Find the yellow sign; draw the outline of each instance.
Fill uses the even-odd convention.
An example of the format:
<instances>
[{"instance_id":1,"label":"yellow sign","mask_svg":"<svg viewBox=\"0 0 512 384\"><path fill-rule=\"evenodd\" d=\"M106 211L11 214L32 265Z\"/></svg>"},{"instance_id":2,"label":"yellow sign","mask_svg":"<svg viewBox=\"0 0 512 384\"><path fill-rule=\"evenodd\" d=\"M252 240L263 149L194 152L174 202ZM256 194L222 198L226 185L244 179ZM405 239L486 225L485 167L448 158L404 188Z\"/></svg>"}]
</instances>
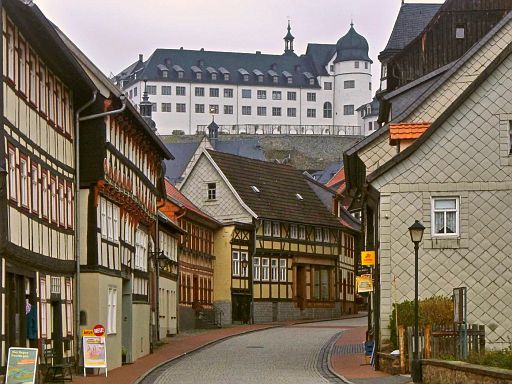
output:
<instances>
[{"instance_id":1,"label":"yellow sign","mask_svg":"<svg viewBox=\"0 0 512 384\"><path fill-rule=\"evenodd\" d=\"M375 251L362 251L361 254L361 264L364 266L375 266Z\"/></svg>"},{"instance_id":2,"label":"yellow sign","mask_svg":"<svg viewBox=\"0 0 512 384\"><path fill-rule=\"evenodd\" d=\"M364 275L360 276L356 276L356 288L358 293L365 292L372 292L373 290L373 281L371 275Z\"/></svg>"},{"instance_id":3,"label":"yellow sign","mask_svg":"<svg viewBox=\"0 0 512 384\"><path fill-rule=\"evenodd\" d=\"M95 336L95 335L92 329L82 329L82 337L89 336Z\"/></svg>"}]
</instances>

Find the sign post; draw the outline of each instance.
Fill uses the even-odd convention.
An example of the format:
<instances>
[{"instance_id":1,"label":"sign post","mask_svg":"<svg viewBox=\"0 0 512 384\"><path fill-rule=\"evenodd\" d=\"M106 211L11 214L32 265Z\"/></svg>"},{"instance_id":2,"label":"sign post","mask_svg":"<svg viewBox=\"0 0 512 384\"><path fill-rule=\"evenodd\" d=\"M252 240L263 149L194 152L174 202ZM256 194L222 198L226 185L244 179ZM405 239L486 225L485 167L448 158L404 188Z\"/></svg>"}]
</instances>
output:
<instances>
[{"instance_id":1,"label":"sign post","mask_svg":"<svg viewBox=\"0 0 512 384\"><path fill-rule=\"evenodd\" d=\"M86 368L105 368L105 376L108 377L106 342L104 335L105 329L102 325L98 324L92 329L82 329L83 345L84 367L84 378L86 375Z\"/></svg>"},{"instance_id":2,"label":"sign post","mask_svg":"<svg viewBox=\"0 0 512 384\"><path fill-rule=\"evenodd\" d=\"M35 383L37 359L38 350L35 348L26 348L10 347L8 354L8 359L5 384L22 384Z\"/></svg>"}]
</instances>

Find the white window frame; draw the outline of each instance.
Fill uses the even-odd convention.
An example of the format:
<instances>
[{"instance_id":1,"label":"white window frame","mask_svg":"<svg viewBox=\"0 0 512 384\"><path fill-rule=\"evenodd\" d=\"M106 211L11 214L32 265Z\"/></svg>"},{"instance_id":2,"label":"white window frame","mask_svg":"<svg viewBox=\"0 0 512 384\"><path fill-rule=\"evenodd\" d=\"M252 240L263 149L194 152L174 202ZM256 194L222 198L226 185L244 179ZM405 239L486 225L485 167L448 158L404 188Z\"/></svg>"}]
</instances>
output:
<instances>
[{"instance_id":1,"label":"white window frame","mask_svg":"<svg viewBox=\"0 0 512 384\"><path fill-rule=\"evenodd\" d=\"M10 148L8 152L9 164L9 186L10 198L16 200L17 200L17 195L16 174L16 154L15 150Z\"/></svg>"},{"instance_id":2,"label":"white window frame","mask_svg":"<svg viewBox=\"0 0 512 384\"><path fill-rule=\"evenodd\" d=\"M106 334L116 334L117 312L117 287L108 287L107 298L107 319Z\"/></svg>"},{"instance_id":3,"label":"white window frame","mask_svg":"<svg viewBox=\"0 0 512 384\"><path fill-rule=\"evenodd\" d=\"M267 258L262 258L261 261L261 281L269 281L269 259Z\"/></svg>"},{"instance_id":4,"label":"white window frame","mask_svg":"<svg viewBox=\"0 0 512 384\"><path fill-rule=\"evenodd\" d=\"M287 260L285 259L279 259L279 278L281 282L286 282L287 280Z\"/></svg>"},{"instance_id":5,"label":"white window frame","mask_svg":"<svg viewBox=\"0 0 512 384\"><path fill-rule=\"evenodd\" d=\"M322 228L320 227L315 227L315 241L318 242L322 242L323 240L322 232Z\"/></svg>"},{"instance_id":6,"label":"white window frame","mask_svg":"<svg viewBox=\"0 0 512 384\"><path fill-rule=\"evenodd\" d=\"M272 236L272 225L271 221L264 221L264 236Z\"/></svg>"},{"instance_id":7,"label":"white window frame","mask_svg":"<svg viewBox=\"0 0 512 384\"><path fill-rule=\"evenodd\" d=\"M271 261L271 281L275 282L279 281L279 266L278 259L272 258Z\"/></svg>"},{"instance_id":8,"label":"white window frame","mask_svg":"<svg viewBox=\"0 0 512 384\"><path fill-rule=\"evenodd\" d=\"M460 233L460 196L441 196L437 197L431 197L431 234L433 238L450 238L459 237ZM435 233L435 215L436 211L437 213L444 212L444 230L446 230L446 212L455 212L456 220L456 229L455 233ZM435 202L442 200L455 200L455 209L435 209Z\"/></svg>"},{"instance_id":9,"label":"white window frame","mask_svg":"<svg viewBox=\"0 0 512 384\"><path fill-rule=\"evenodd\" d=\"M103 238L107 238L107 210L106 205L107 207L107 202L104 198L100 198L100 223L101 235Z\"/></svg>"},{"instance_id":10,"label":"white window frame","mask_svg":"<svg viewBox=\"0 0 512 384\"><path fill-rule=\"evenodd\" d=\"M46 337L47 333L47 294L46 281L46 277L41 277L40 280L40 302L41 310L40 308L41 316L41 322L40 327L41 337Z\"/></svg>"},{"instance_id":11,"label":"white window frame","mask_svg":"<svg viewBox=\"0 0 512 384\"><path fill-rule=\"evenodd\" d=\"M65 210L66 205L65 202L64 186L63 184L59 184L58 192L59 208L59 224L61 225L65 225L65 217L66 219Z\"/></svg>"},{"instance_id":12,"label":"white window frame","mask_svg":"<svg viewBox=\"0 0 512 384\"><path fill-rule=\"evenodd\" d=\"M248 252L240 252L240 277L248 277L248 271L249 267L248 260ZM246 267L243 266L243 262L245 261L247 262Z\"/></svg>"},{"instance_id":13,"label":"white window frame","mask_svg":"<svg viewBox=\"0 0 512 384\"><path fill-rule=\"evenodd\" d=\"M291 224L290 227L290 238L295 239L297 239L298 238L298 234L297 225L295 224Z\"/></svg>"},{"instance_id":14,"label":"white window frame","mask_svg":"<svg viewBox=\"0 0 512 384\"><path fill-rule=\"evenodd\" d=\"M32 164L31 171L31 182L32 186L31 191L31 208L33 212L38 212L39 210L39 198L38 177L38 170L37 166L33 165Z\"/></svg>"},{"instance_id":15,"label":"white window frame","mask_svg":"<svg viewBox=\"0 0 512 384\"><path fill-rule=\"evenodd\" d=\"M41 209L41 213L43 217L48 217L48 177L47 173L42 173L41 178Z\"/></svg>"},{"instance_id":16,"label":"white window frame","mask_svg":"<svg viewBox=\"0 0 512 384\"><path fill-rule=\"evenodd\" d=\"M207 183L207 201L213 201L217 200L217 183L213 182L209 182L211 183Z\"/></svg>"},{"instance_id":17,"label":"white window frame","mask_svg":"<svg viewBox=\"0 0 512 384\"><path fill-rule=\"evenodd\" d=\"M28 207L28 161L27 159L20 156L20 195L21 205L27 207Z\"/></svg>"},{"instance_id":18,"label":"white window frame","mask_svg":"<svg viewBox=\"0 0 512 384\"><path fill-rule=\"evenodd\" d=\"M232 251L232 276L240 276L240 252L238 251Z\"/></svg>"},{"instance_id":19,"label":"white window frame","mask_svg":"<svg viewBox=\"0 0 512 384\"><path fill-rule=\"evenodd\" d=\"M280 222L272 222L272 236L275 237L281 237L281 229Z\"/></svg>"},{"instance_id":20,"label":"white window frame","mask_svg":"<svg viewBox=\"0 0 512 384\"><path fill-rule=\"evenodd\" d=\"M256 281L260 281L261 277L261 272L260 257L254 257L253 260L253 280Z\"/></svg>"},{"instance_id":21,"label":"white window frame","mask_svg":"<svg viewBox=\"0 0 512 384\"><path fill-rule=\"evenodd\" d=\"M73 198L72 189L69 185L67 188L67 223L68 227L73 227L73 214L72 216L73 210Z\"/></svg>"}]
</instances>

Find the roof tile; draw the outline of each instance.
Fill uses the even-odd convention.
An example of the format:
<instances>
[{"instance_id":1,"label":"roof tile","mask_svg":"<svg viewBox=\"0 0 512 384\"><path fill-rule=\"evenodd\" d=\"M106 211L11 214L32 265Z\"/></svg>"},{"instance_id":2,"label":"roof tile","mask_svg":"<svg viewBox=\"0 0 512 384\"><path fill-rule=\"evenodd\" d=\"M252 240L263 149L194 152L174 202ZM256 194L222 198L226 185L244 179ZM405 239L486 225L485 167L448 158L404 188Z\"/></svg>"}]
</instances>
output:
<instances>
[{"instance_id":1,"label":"roof tile","mask_svg":"<svg viewBox=\"0 0 512 384\"><path fill-rule=\"evenodd\" d=\"M403 140L408 140L412 139L414 140L418 138L430 127L430 123L422 122L424 123L402 123L394 124L392 122L389 126L390 138L390 145L396 145L398 141Z\"/></svg>"}]
</instances>

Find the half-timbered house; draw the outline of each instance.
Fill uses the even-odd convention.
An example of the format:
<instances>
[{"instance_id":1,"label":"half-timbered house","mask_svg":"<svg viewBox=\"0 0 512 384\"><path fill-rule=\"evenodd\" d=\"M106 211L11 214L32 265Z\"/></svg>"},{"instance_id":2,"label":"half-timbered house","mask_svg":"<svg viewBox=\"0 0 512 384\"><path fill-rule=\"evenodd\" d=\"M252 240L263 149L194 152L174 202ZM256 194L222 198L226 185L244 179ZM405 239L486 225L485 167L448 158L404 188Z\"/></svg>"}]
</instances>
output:
<instances>
[{"instance_id":1,"label":"half-timbered house","mask_svg":"<svg viewBox=\"0 0 512 384\"><path fill-rule=\"evenodd\" d=\"M107 341L109 346L108 363L110 369L121 365L122 350L127 351L127 361L133 361L150 352L150 346L157 338L156 306L150 306L150 256L156 253L157 200L164 195L163 173L164 169L163 160L172 157L148 123L125 98L122 94L73 43L60 32L66 44L87 72L99 91L93 104L79 115L80 192L79 200L80 218L80 325L89 328L99 323L105 325Z\"/></svg>"},{"instance_id":2,"label":"half-timbered house","mask_svg":"<svg viewBox=\"0 0 512 384\"><path fill-rule=\"evenodd\" d=\"M214 276L214 303L224 314L224 321L257 322L304 318L335 317L340 315L339 286L337 268L341 225L334 215L329 212L308 185L301 172L287 165L276 164L213 151L206 150L201 155L182 184L181 191L195 204L225 225L215 235L216 262Z\"/></svg>"},{"instance_id":3,"label":"half-timbered house","mask_svg":"<svg viewBox=\"0 0 512 384\"><path fill-rule=\"evenodd\" d=\"M220 223L202 211L181 193L166 179L166 190L167 196L166 203L160 210L177 222L186 233L181 235L178 247L179 275L179 329L189 329L211 325L211 322L221 321L213 306L214 298L214 233L221 225Z\"/></svg>"},{"instance_id":4,"label":"half-timbered house","mask_svg":"<svg viewBox=\"0 0 512 384\"><path fill-rule=\"evenodd\" d=\"M75 304L75 255L76 225L74 213L75 195L75 133L74 112L90 98L95 87L74 58L67 51L51 24L34 4L13 0L6 0L1 3L2 53L3 65L0 94L0 104L2 120L0 155L0 289L1 295L0 323L0 374L5 373L8 347L45 347L53 349L57 359L68 358L72 360L75 354L73 313Z\"/></svg>"}]
</instances>

